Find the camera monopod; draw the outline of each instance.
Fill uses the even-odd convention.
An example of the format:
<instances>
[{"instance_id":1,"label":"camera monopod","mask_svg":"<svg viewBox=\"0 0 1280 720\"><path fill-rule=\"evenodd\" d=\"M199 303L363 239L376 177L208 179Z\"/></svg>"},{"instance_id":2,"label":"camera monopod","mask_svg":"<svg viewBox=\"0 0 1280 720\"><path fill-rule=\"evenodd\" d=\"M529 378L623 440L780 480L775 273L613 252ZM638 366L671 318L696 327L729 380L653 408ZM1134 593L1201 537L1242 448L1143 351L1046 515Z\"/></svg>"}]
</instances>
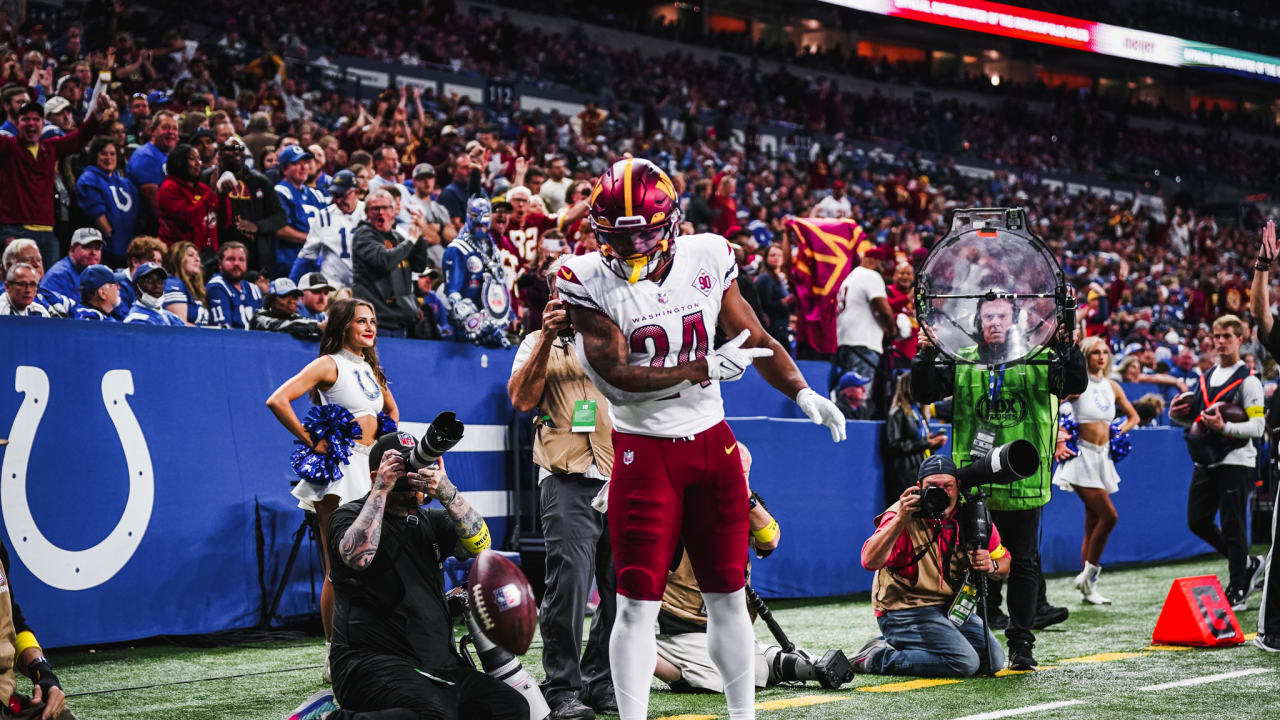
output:
<instances>
[{"instance_id":1,"label":"camera monopod","mask_svg":"<svg viewBox=\"0 0 1280 720\"><path fill-rule=\"evenodd\" d=\"M965 503L962 516L967 538L966 548L969 550L986 549L990 540L990 522L985 501L985 494L978 487ZM988 675L994 676L996 670L992 661L991 648L991 633L988 621L988 609L987 604L988 586L986 573L976 573L977 597L978 612L982 620L984 635L984 657Z\"/></svg>"},{"instance_id":2,"label":"camera monopod","mask_svg":"<svg viewBox=\"0 0 1280 720\"><path fill-rule=\"evenodd\" d=\"M747 596L759 617L763 620L780 647L781 653L773 659L778 666L775 673L780 679L804 681L815 680L825 689L837 689L852 679L854 672L851 664L841 649L830 649L819 659L815 660L804 650L792 643L763 600L748 583L745 588Z\"/></svg>"}]
</instances>

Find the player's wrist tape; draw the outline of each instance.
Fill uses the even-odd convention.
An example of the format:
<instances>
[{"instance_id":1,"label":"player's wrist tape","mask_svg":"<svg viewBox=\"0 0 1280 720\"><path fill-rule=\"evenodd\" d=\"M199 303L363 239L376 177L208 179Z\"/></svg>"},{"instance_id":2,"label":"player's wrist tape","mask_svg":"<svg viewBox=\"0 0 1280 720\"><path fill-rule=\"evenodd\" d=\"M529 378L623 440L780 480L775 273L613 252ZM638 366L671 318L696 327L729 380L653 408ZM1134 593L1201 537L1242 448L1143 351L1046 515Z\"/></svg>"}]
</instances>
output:
<instances>
[{"instance_id":1,"label":"player's wrist tape","mask_svg":"<svg viewBox=\"0 0 1280 720\"><path fill-rule=\"evenodd\" d=\"M751 531L753 538L758 542L764 544L770 543L779 536L779 526L776 520L771 519L770 523L763 528Z\"/></svg>"},{"instance_id":2,"label":"player's wrist tape","mask_svg":"<svg viewBox=\"0 0 1280 720\"><path fill-rule=\"evenodd\" d=\"M1254 264L1254 269L1260 271L1268 271L1270 267L1271 259L1267 258L1259 257Z\"/></svg>"},{"instance_id":3,"label":"player's wrist tape","mask_svg":"<svg viewBox=\"0 0 1280 720\"><path fill-rule=\"evenodd\" d=\"M472 554L477 554L481 551L487 549L491 546L491 536L486 524L482 523L481 530L472 536L460 538L460 541L465 549Z\"/></svg>"},{"instance_id":4,"label":"player's wrist tape","mask_svg":"<svg viewBox=\"0 0 1280 720\"><path fill-rule=\"evenodd\" d=\"M40 648L39 644L34 634L30 631L24 631L16 635L15 650L15 656L19 656L28 649L32 647Z\"/></svg>"}]
</instances>

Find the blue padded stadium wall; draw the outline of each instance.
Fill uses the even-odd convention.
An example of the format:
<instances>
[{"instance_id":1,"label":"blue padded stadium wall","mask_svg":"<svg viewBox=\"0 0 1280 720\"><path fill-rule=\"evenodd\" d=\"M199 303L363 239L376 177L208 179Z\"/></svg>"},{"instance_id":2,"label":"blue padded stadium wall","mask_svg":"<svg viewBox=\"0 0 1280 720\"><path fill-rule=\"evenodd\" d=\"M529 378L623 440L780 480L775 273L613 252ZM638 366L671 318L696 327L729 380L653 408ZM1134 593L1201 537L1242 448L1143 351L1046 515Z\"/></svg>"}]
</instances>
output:
<instances>
[{"instance_id":1,"label":"blue padded stadium wall","mask_svg":"<svg viewBox=\"0 0 1280 720\"><path fill-rule=\"evenodd\" d=\"M291 439L263 404L269 393L316 356L316 346L283 335L0 318L0 434L12 443L1 449L0 518L12 560L12 587L46 647L122 641L163 634L202 633L257 625L265 598L258 581L255 521L260 517L266 553L264 573L268 594L280 574L301 517L289 492ZM796 407L753 373L723 390L734 433L753 451L752 485L764 496L783 527L782 546L771 558L754 563L753 584L765 597L818 597L867 591L872 576L860 567L859 550L883 504L880 423L850 422L848 442L833 446L826 430L802 419ZM468 426L467 437L446 459L450 475L486 516L496 539L508 530L509 425L514 417L504 392L513 353L455 344L383 339L378 348L407 428L417 433L440 411L453 410ZM1121 517L1103 559L1105 564L1170 560L1210 551L1185 529L1185 495L1191 469L1178 430L1135 431L1133 454L1119 468L1124 481L1115 499ZM1043 556L1048 571L1078 568L1083 508L1072 494L1057 493L1044 512ZM306 543L278 614L288 616L317 611L319 558ZM825 388L826 365L801 363L812 386ZM304 397L294 406L301 416L308 406Z\"/></svg>"}]
</instances>

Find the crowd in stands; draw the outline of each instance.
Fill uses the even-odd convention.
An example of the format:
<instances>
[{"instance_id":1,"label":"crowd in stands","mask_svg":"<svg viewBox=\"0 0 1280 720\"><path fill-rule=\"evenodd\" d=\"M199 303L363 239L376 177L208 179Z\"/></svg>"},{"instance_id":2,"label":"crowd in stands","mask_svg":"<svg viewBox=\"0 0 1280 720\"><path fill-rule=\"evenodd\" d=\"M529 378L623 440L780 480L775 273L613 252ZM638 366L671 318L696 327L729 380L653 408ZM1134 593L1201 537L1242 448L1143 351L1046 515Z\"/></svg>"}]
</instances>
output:
<instances>
[{"instance_id":1,"label":"crowd in stands","mask_svg":"<svg viewBox=\"0 0 1280 720\"><path fill-rule=\"evenodd\" d=\"M1266 184L1280 172L1280 153L1223 137L1212 145L1192 133L1131 131L1121 118L1077 95L1064 95L1052 113L1037 114L1011 101L998 110L853 95L789 74L604 48L578 30L567 38L497 20L457 14L447 2L392 9L361 3L309 14L304 37L293 6L221 0L212 16L227 18L219 36L198 43L139 7L95 0L85 12L37 18L0 17L8 50L0 60L0 222L5 288L0 313L275 331L315 338L328 301L351 294L374 300L389 334L430 339L450 338L447 250L464 224L468 197L483 194L493 202L492 243L500 247L519 312L513 334L538 328L547 293L542 273L556 254L590 252L598 247L585 215L592 180L625 152L651 159L670 173L684 207L685 231L716 231L733 241L765 326L785 345L792 345L793 288L780 238L787 216L853 217L890 260L879 264L888 284L944 233L949 209L972 206L1025 205L1078 288L1089 333L1109 335L1120 359L1136 357L1140 368L1117 371L1173 387L1207 359L1209 324L1221 312L1248 313L1248 262L1257 243L1253 232L1199 212L1186 194L1166 200L1156 188L1122 201L1038 185L1037 175L1053 170L1099 173L1134 169L1151 160L1203 183ZM364 105L293 62L356 54L407 64L436 63L479 73L597 90L605 98L574 115L482 106L462 96L388 89ZM833 143L787 144L769 153L756 142L756 123L770 121L838 135ZM983 180L956 171L960 157L985 159L1007 169ZM899 148L892 161L855 149L852 139L873 139ZM664 131L658 113L667 106L680 108L679 131ZM748 118L745 143L732 135L736 118ZM922 167L915 150L938 152L937 163ZM1275 365L1255 346L1254 362Z\"/></svg>"}]
</instances>

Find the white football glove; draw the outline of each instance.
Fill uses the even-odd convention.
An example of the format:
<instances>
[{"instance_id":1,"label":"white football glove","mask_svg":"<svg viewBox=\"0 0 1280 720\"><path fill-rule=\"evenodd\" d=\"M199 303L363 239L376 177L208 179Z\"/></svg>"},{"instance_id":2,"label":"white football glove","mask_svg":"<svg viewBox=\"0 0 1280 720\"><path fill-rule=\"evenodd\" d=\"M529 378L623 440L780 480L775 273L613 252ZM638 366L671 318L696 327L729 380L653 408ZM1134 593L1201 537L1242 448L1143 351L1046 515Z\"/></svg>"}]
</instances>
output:
<instances>
[{"instance_id":1,"label":"white football glove","mask_svg":"<svg viewBox=\"0 0 1280 720\"><path fill-rule=\"evenodd\" d=\"M732 382L740 379L748 366L752 364L755 359L772 356L773 352L772 348L741 348L750 336L750 330L744 329L740 334L706 356L709 379L718 382Z\"/></svg>"},{"instance_id":2,"label":"white football glove","mask_svg":"<svg viewBox=\"0 0 1280 720\"><path fill-rule=\"evenodd\" d=\"M833 402L817 393L810 388L805 388L797 394L795 401L802 410L814 423L824 425L830 430L833 442L843 441L846 437L846 420L843 414Z\"/></svg>"}]
</instances>

